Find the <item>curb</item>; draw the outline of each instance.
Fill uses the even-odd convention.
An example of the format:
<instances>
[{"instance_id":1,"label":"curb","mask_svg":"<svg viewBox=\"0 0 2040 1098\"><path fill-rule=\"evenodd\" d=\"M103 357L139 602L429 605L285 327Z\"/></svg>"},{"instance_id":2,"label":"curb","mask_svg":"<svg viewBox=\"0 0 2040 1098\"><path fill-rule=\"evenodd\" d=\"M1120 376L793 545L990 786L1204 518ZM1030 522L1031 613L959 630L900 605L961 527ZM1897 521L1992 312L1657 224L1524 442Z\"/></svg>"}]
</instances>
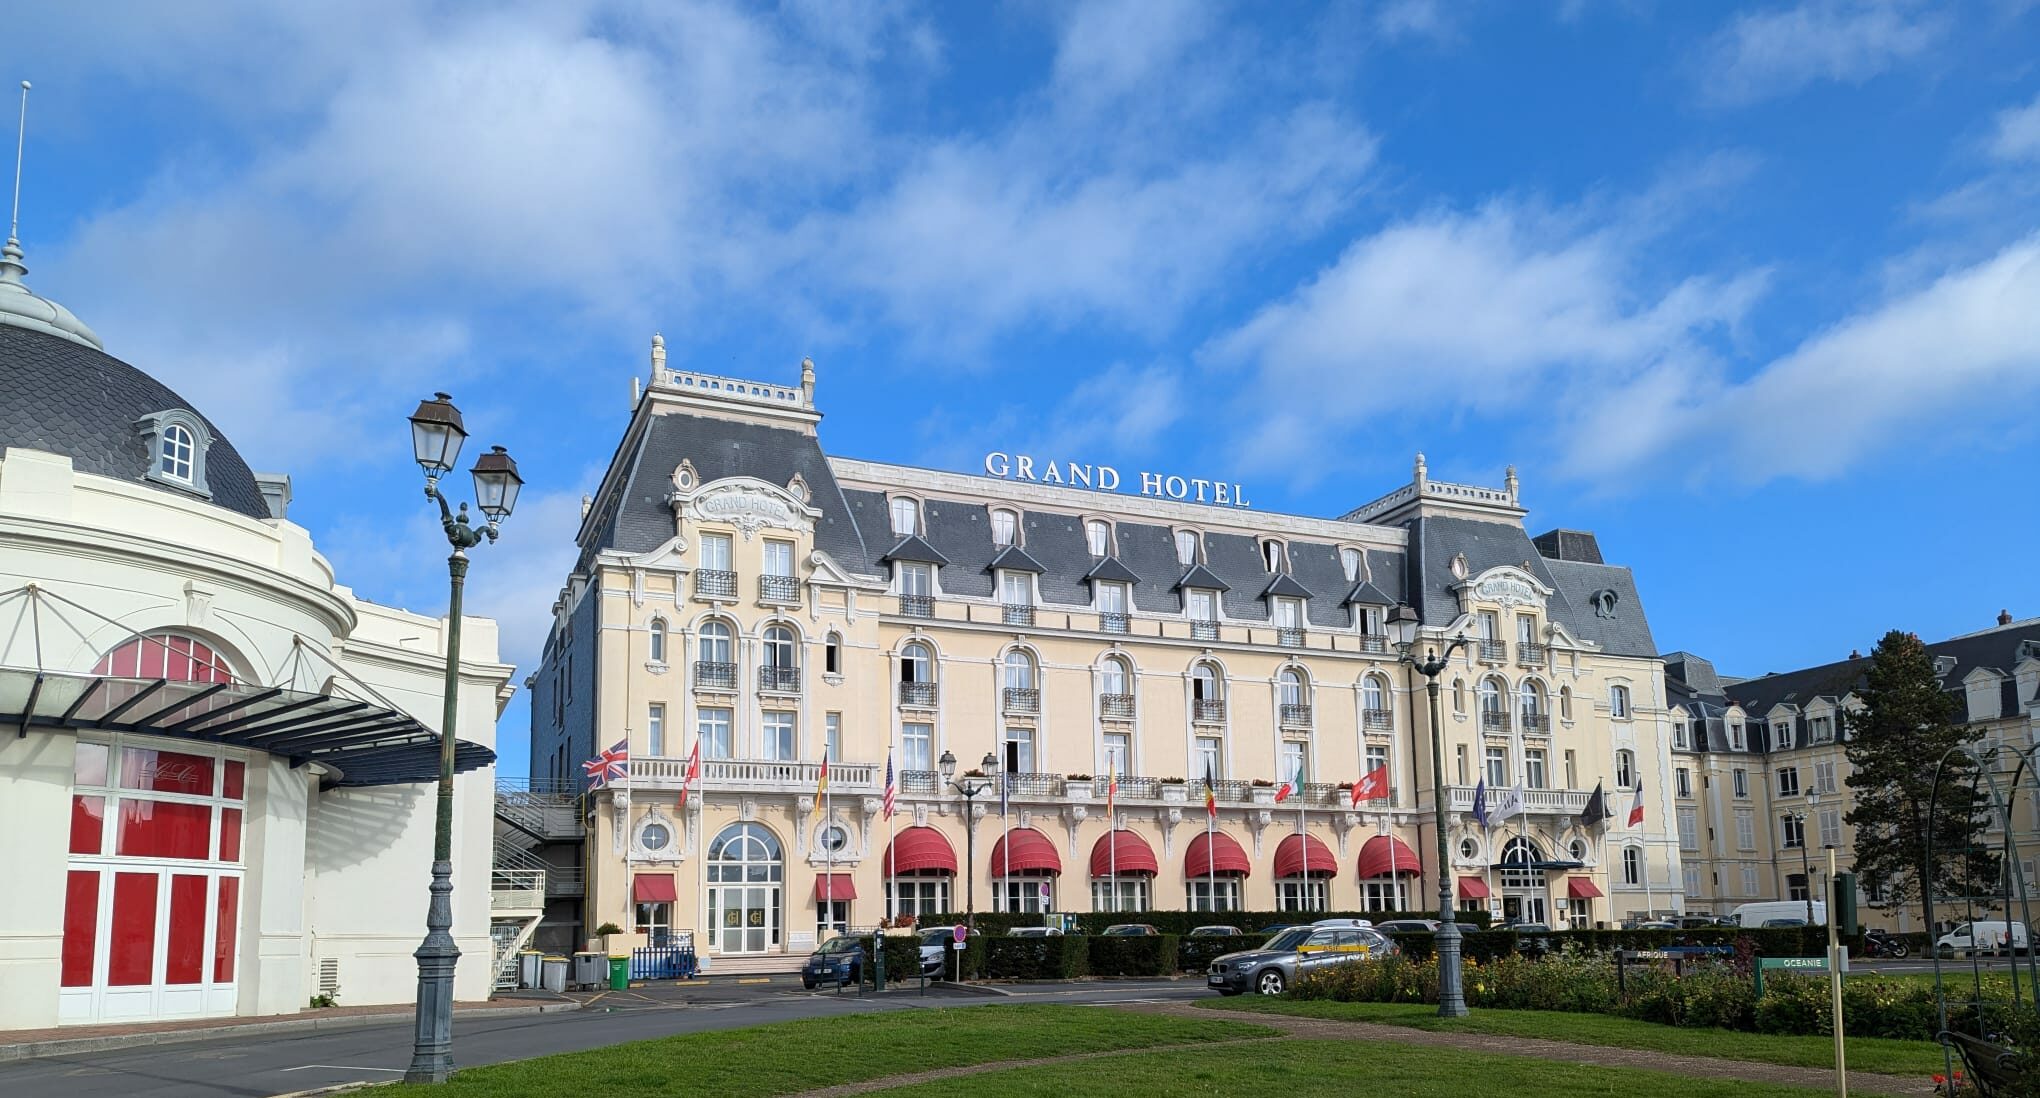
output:
<instances>
[{"instance_id":1,"label":"curb","mask_svg":"<svg viewBox=\"0 0 2040 1098\"><path fill-rule=\"evenodd\" d=\"M1009 997L1014 997L1019 993L987 984L977 983L959 983L948 981L942 981L938 986L953 990L984 996L1004 998Z\"/></svg>"},{"instance_id":2,"label":"curb","mask_svg":"<svg viewBox=\"0 0 2040 1098\"><path fill-rule=\"evenodd\" d=\"M355 1029L379 1025L410 1024L411 1016L404 1014L370 1014L323 1018L297 1018L206 1028L90 1037L68 1038L0 1045L0 1063L150 1046L180 1044L275 1033ZM455 1020L559 1013L581 1009L579 1003L565 1002L526 1006L484 1007L456 1011Z\"/></svg>"}]
</instances>

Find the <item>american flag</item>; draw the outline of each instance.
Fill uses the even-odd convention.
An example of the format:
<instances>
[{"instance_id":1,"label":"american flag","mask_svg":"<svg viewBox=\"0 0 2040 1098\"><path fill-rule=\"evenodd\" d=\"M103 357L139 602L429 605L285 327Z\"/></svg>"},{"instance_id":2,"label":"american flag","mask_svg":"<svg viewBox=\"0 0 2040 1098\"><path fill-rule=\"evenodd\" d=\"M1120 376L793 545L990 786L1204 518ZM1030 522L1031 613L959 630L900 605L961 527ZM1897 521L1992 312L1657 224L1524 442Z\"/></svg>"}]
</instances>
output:
<instances>
[{"instance_id":1,"label":"american flag","mask_svg":"<svg viewBox=\"0 0 2040 1098\"><path fill-rule=\"evenodd\" d=\"M592 789L626 778L628 773L627 741L620 741L604 752L582 764Z\"/></svg>"},{"instance_id":2,"label":"american flag","mask_svg":"<svg viewBox=\"0 0 2040 1098\"><path fill-rule=\"evenodd\" d=\"M882 813L884 819L890 819L896 814L896 797L897 793L892 755L889 749L888 754L883 797Z\"/></svg>"}]
</instances>

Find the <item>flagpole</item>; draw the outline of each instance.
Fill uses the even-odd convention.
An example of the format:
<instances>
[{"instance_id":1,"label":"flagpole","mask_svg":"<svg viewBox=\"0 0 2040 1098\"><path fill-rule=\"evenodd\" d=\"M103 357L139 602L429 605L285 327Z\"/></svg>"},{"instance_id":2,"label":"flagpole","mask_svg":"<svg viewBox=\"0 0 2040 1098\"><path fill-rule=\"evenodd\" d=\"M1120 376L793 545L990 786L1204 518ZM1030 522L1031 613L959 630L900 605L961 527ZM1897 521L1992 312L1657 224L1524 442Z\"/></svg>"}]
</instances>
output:
<instances>
[{"instance_id":1,"label":"flagpole","mask_svg":"<svg viewBox=\"0 0 2040 1098\"><path fill-rule=\"evenodd\" d=\"M888 827L886 878L882 883L882 892L885 897L885 908L889 924L897 920L895 888L895 877L896 855L894 849L894 841L896 837L896 800L898 792L893 764L893 750L889 743L887 759L888 792L895 798L895 807L885 809L885 816Z\"/></svg>"},{"instance_id":2,"label":"flagpole","mask_svg":"<svg viewBox=\"0 0 2040 1098\"><path fill-rule=\"evenodd\" d=\"M1108 874L1110 911L1119 911L1116 872L1116 757L1108 755L1108 832L1106 839L1108 846Z\"/></svg>"}]
</instances>

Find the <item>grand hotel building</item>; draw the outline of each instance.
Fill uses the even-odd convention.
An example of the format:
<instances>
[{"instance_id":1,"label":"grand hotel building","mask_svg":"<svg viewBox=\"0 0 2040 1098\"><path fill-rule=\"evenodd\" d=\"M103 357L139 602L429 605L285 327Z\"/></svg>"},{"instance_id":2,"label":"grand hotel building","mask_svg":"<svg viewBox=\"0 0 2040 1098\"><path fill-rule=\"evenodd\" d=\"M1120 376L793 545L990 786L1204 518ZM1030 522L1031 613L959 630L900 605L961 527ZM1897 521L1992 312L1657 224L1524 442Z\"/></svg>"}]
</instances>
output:
<instances>
[{"instance_id":1,"label":"grand hotel building","mask_svg":"<svg viewBox=\"0 0 2040 1098\"><path fill-rule=\"evenodd\" d=\"M627 740L631 778L588 797L582 902L550 913L557 941L611 922L653 937L684 930L725 970L799 953L836 926L870 926L896 910L1387 909L1431 906L1436 894L1430 735L1423 685L1384 636L1385 617L1400 603L1416 608L1426 646L1461 633L1473 638L1441 676L1451 879L1460 902L1528 920L1589 925L1682 906L1678 844L1661 808L1672 801L1664 673L1630 572L1603 562L1593 535L1570 530L1529 537L1513 470L1499 489L1431 481L1419 456L1411 482L1333 519L1278 514L1144 494L1136 473L1116 492L1016 479L1018 458L988 461L1005 479L833 457L822 449L812 364L794 385L722 378L671 368L655 339L650 377L578 533L579 552L531 689L533 786L577 784L583 759ZM1526 812L1487 833L1471 817L1475 784L1525 787ZM959 760L959 780L991 761L1010 792L1003 820L996 790L967 804L937 773L945 752ZM1385 764L1391 797L1352 806L1347 786ZM1579 816L1599 782L1618 818L1582 827ZM882 818L887 752L898 771L898 814ZM686 756L700 742L704 776L682 804ZM1218 819L1209 836L1201 780L1214 776ZM1641 828L1624 824L1636 787L1649 807ZM1301 770L1299 797L1275 804L1276 785ZM1106 774L1120 774L1116 820L1106 819ZM823 755L830 759L828 794L815 804Z\"/></svg>"}]
</instances>

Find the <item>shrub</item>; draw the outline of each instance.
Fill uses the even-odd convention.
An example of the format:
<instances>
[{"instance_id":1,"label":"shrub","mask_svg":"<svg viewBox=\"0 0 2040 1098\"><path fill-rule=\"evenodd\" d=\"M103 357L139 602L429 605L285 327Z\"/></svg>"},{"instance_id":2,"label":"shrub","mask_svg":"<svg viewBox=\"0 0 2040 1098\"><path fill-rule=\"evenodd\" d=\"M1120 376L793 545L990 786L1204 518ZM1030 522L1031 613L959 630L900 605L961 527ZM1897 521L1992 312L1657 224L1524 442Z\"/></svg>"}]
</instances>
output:
<instances>
[{"instance_id":1,"label":"shrub","mask_svg":"<svg viewBox=\"0 0 2040 1098\"><path fill-rule=\"evenodd\" d=\"M1066 979L1085 975L1088 969L1089 939L1083 936L1046 936L1042 937L986 937L980 939L982 955L981 974L991 978L1016 979Z\"/></svg>"},{"instance_id":2,"label":"shrub","mask_svg":"<svg viewBox=\"0 0 2040 1098\"><path fill-rule=\"evenodd\" d=\"M1178 967L1179 953L1178 938L1174 933L1152 936L1113 935L1089 936L1089 972L1099 976L1159 976L1176 974Z\"/></svg>"},{"instance_id":3,"label":"shrub","mask_svg":"<svg viewBox=\"0 0 2040 1098\"><path fill-rule=\"evenodd\" d=\"M1766 977L1765 995L1757 1002L1754 1021L1757 1032L1779 1034L1832 1034L1828 988L1825 978L1818 979L1798 974L1781 974Z\"/></svg>"},{"instance_id":4,"label":"shrub","mask_svg":"<svg viewBox=\"0 0 2040 1098\"><path fill-rule=\"evenodd\" d=\"M1147 923L1166 933L1186 935L1195 927L1207 925L1233 925L1257 937L1264 928L1279 925L1293 925L1329 918L1360 918L1377 922L1393 919L1434 918L1435 912L1392 912L1338 911L1316 912L1241 911L1215 912L1164 910L1140 912L1093 912L1076 914L1081 934L1098 934L1107 926L1120 923ZM978 933L999 937L1015 926L1043 926L1042 915L981 911L974 916ZM921 916L920 926L953 926L969 922L965 914L952 912ZM1487 915L1460 913L1461 928L1468 931L1486 929Z\"/></svg>"},{"instance_id":5,"label":"shrub","mask_svg":"<svg viewBox=\"0 0 2040 1098\"><path fill-rule=\"evenodd\" d=\"M1216 957L1235 952L1250 950L1258 947L1264 939L1259 935L1241 935L1237 936L1218 936L1180 937L1178 944L1178 965L1180 971L1193 973L1204 972Z\"/></svg>"},{"instance_id":6,"label":"shrub","mask_svg":"<svg viewBox=\"0 0 2040 1098\"><path fill-rule=\"evenodd\" d=\"M1437 971L1435 962L1391 955L1377 959L1336 965L1314 971L1291 987L1289 993L1291 998L1357 1002L1435 1002L1437 998Z\"/></svg>"}]
</instances>

